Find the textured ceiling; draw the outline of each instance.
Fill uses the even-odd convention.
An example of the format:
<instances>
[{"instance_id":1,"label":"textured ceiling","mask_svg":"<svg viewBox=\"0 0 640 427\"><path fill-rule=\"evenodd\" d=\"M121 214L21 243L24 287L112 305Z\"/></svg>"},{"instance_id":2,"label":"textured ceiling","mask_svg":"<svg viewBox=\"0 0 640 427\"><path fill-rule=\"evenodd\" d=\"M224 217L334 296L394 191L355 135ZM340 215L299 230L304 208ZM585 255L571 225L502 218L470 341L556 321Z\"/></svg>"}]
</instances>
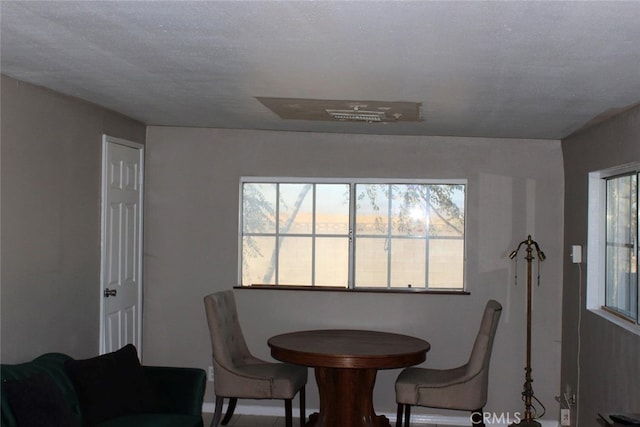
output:
<instances>
[{"instance_id":1,"label":"textured ceiling","mask_svg":"<svg viewBox=\"0 0 640 427\"><path fill-rule=\"evenodd\" d=\"M355 133L535 138L556 139L566 136L598 116L640 102L640 1L583 2L481 1L227 1L5 1L0 1L1 73L99 104L151 125L191 126ZM282 119L255 98L259 97L415 102L422 105L423 122L359 123Z\"/></svg>"}]
</instances>

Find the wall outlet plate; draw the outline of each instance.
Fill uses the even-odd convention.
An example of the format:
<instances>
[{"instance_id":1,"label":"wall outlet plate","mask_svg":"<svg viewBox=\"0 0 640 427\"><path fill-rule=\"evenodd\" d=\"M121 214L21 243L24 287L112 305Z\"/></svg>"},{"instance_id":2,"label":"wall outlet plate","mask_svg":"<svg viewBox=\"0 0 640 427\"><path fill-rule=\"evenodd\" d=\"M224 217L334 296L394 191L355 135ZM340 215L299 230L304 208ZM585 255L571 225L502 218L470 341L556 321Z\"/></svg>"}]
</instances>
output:
<instances>
[{"instance_id":1,"label":"wall outlet plate","mask_svg":"<svg viewBox=\"0 0 640 427\"><path fill-rule=\"evenodd\" d=\"M570 426L570 409L561 409L560 420L561 427L562 426Z\"/></svg>"}]
</instances>

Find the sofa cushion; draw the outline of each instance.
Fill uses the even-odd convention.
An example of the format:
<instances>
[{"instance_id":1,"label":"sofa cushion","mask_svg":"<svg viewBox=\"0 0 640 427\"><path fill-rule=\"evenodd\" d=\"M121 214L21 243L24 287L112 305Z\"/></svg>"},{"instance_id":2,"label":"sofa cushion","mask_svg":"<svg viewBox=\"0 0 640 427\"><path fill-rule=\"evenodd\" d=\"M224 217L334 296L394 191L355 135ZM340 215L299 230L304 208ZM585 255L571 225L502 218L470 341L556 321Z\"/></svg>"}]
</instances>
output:
<instances>
[{"instance_id":1,"label":"sofa cushion","mask_svg":"<svg viewBox=\"0 0 640 427\"><path fill-rule=\"evenodd\" d=\"M69 360L65 362L65 368L75 388L79 398L85 420L90 427L110 419L126 415L159 412L160 408L159 400L154 389L148 381L140 364L135 347L129 344L117 351L89 359L81 360Z\"/></svg>"},{"instance_id":2,"label":"sofa cushion","mask_svg":"<svg viewBox=\"0 0 640 427\"><path fill-rule=\"evenodd\" d=\"M17 364L0 364L0 376L3 381L26 379L40 373L45 372L48 374L58 387L77 418L81 421L82 420L80 408L75 389L64 368L64 362L70 359L69 356L59 353L46 353L29 362ZM0 422L0 426L5 427L17 427L17 422L9 403L6 393L0 393L1 407Z\"/></svg>"},{"instance_id":3,"label":"sofa cushion","mask_svg":"<svg viewBox=\"0 0 640 427\"><path fill-rule=\"evenodd\" d=\"M8 380L3 382L3 391L6 395L17 423L21 427L80 427L80 423L59 388L48 374L42 372L28 378L17 380Z\"/></svg>"}]
</instances>

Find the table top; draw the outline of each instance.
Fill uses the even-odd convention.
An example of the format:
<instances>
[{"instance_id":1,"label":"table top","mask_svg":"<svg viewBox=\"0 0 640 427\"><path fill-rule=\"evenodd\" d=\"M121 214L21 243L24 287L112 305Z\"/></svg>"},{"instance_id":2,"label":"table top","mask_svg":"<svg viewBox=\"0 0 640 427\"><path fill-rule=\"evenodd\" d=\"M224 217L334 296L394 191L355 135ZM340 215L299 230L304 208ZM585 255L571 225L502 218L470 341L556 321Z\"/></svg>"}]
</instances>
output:
<instances>
[{"instance_id":1,"label":"table top","mask_svg":"<svg viewBox=\"0 0 640 427\"><path fill-rule=\"evenodd\" d=\"M430 344L425 340L401 334L365 330L329 329L292 332L271 337L268 341L272 356L281 361L312 367L345 368L364 368L387 369L411 366L421 363L426 359L426 353L430 348Z\"/></svg>"}]
</instances>

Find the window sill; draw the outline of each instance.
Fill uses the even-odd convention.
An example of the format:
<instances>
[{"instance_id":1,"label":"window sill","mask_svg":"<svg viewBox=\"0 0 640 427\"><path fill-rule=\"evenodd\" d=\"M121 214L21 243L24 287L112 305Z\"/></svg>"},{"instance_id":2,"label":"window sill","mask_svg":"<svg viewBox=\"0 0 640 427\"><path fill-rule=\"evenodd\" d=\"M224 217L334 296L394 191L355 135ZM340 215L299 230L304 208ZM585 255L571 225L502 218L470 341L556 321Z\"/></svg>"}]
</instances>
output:
<instances>
[{"instance_id":1,"label":"window sill","mask_svg":"<svg viewBox=\"0 0 640 427\"><path fill-rule=\"evenodd\" d=\"M249 286L234 286L234 289L243 290L264 290L287 291L325 292L339 292L362 293L397 294L409 294L464 295L470 295L470 292L462 290L435 290L413 289L388 289L364 288L352 289L324 286L305 286L283 285L251 285Z\"/></svg>"},{"instance_id":2,"label":"window sill","mask_svg":"<svg viewBox=\"0 0 640 427\"><path fill-rule=\"evenodd\" d=\"M640 325L635 324L630 321L624 319L618 315L612 313L604 309L600 308L591 308L588 310L599 316L630 332L636 335L640 336Z\"/></svg>"}]
</instances>

